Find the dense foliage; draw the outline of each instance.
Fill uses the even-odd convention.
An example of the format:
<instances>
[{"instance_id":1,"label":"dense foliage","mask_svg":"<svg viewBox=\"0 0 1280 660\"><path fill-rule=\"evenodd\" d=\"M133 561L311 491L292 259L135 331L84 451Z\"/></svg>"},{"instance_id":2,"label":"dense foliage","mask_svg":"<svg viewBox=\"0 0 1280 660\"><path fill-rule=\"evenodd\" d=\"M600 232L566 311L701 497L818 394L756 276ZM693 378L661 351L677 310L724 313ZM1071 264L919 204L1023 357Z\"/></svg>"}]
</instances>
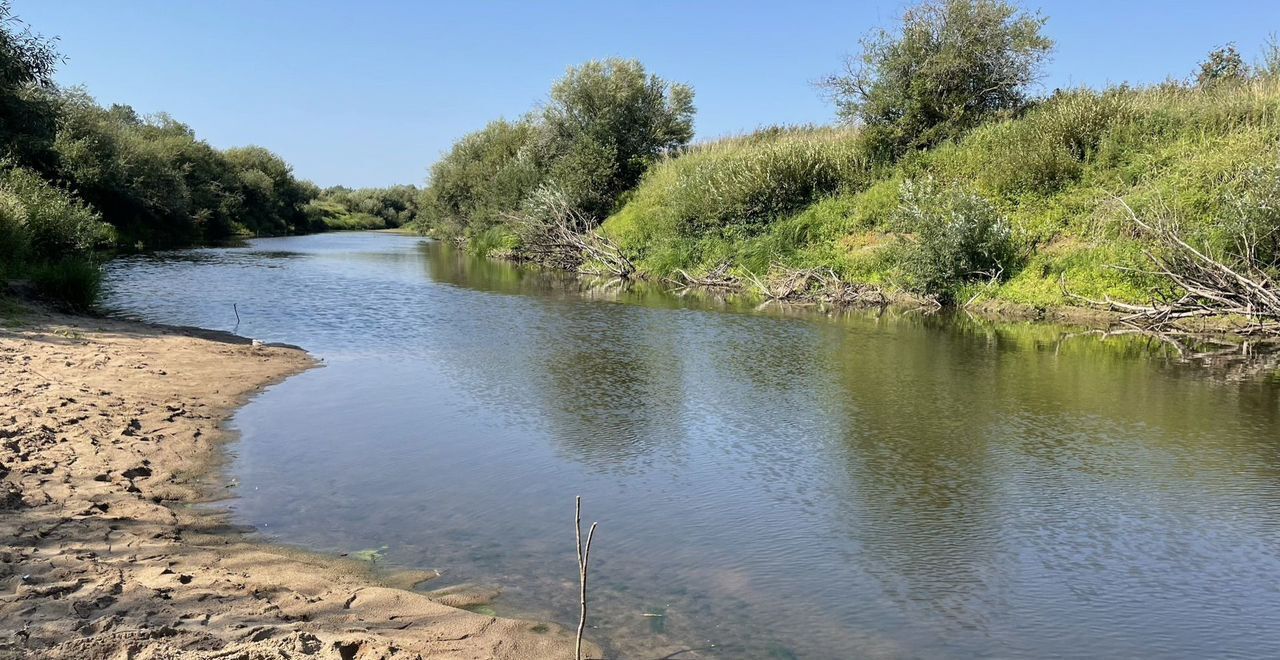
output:
<instances>
[{"instance_id":1,"label":"dense foliage","mask_svg":"<svg viewBox=\"0 0 1280 660\"><path fill-rule=\"evenodd\" d=\"M1037 80L1041 66L1052 48L1052 41L1040 34L1045 19L1024 13L1004 0L930 0L907 10L897 31L879 30L864 38L862 55L846 63L846 73L829 77L825 82L843 119L862 125L869 150L884 158L895 158L909 150L931 147L949 138L957 137L1001 112L1018 110L1028 103L1030 85Z\"/></svg>"},{"instance_id":2,"label":"dense foliage","mask_svg":"<svg viewBox=\"0 0 1280 660\"><path fill-rule=\"evenodd\" d=\"M340 186L331 187L322 191L303 208L313 226L322 226L328 229L383 229L398 228L416 219L419 212L421 194L418 188L412 185L401 185L383 188L352 189Z\"/></svg>"},{"instance_id":3,"label":"dense foliage","mask_svg":"<svg viewBox=\"0 0 1280 660\"><path fill-rule=\"evenodd\" d=\"M1158 247L1135 226L1128 209L1176 229L1212 256L1280 274L1280 48L1273 42L1253 66L1231 44L1210 53L1189 79L1145 87L1059 90L1037 99L1031 89L1053 44L1042 32L1046 20L1003 0L929 0L905 11L897 28L872 32L844 73L825 80L845 127L772 127L742 136L687 147L692 115L691 91L645 76L637 63L589 63L556 84L546 109L515 122L497 121L460 141L432 170L419 229L465 240L476 251L536 259L528 230L555 226L550 219L515 226L541 208L577 208L563 217L607 219L558 228L587 233L592 240L573 241L617 261L641 277L694 281L702 276L766 287L772 274L823 273L807 280L830 287L833 275L844 282L960 303L986 299L1042 307L1069 304L1066 290L1097 299L1145 301L1169 285L1147 273L1147 254ZM593 256L559 260L591 269Z\"/></svg>"},{"instance_id":4,"label":"dense foliage","mask_svg":"<svg viewBox=\"0 0 1280 660\"><path fill-rule=\"evenodd\" d=\"M414 186L361 190L335 188L324 191L295 177L289 164L269 150L255 146L220 150L199 139L190 127L165 114L142 115L127 105L100 106L84 89L58 89L51 80L59 57L51 41L35 34L11 14L8 0L0 0L0 265L0 278L29 278L37 289L75 308L88 308L96 295L100 276L95 263L102 250L120 246L132 249L181 246L239 237L279 235L333 229L398 227L416 218L420 194Z\"/></svg>"},{"instance_id":5,"label":"dense foliage","mask_svg":"<svg viewBox=\"0 0 1280 660\"><path fill-rule=\"evenodd\" d=\"M55 132L55 122L48 97L43 92L53 88L53 76L59 57L51 41L32 33L28 27L13 15L8 0L2 0L0 4L0 145L1 155L21 164L46 163Z\"/></svg>"},{"instance_id":6,"label":"dense foliage","mask_svg":"<svg viewBox=\"0 0 1280 660\"><path fill-rule=\"evenodd\" d=\"M69 90L57 94L58 130L54 143L55 163L51 176L84 198L118 229L121 240L130 245L168 246L222 239L235 235L275 235L309 230L301 207L308 198L307 186L295 179L288 164L264 148L252 147L220 151L198 139L189 127L164 114L146 117L121 104L104 109L82 90Z\"/></svg>"},{"instance_id":7,"label":"dense foliage","mask_svg":"<svg viewBox=\"0 0 1280 660\"><path fill-rule=\"evenodd\" d=\"M515 218L539 206L533 202L553 193L580 214L597 224L616 209L619 199L637 184L647 169L666 154L685 145L692 139L693 91L687 86L669 82L648 73L638 61L611 59L588 62L572 69L551 88L550 99L541 110L516 121L498 120L458 141L432 169L424 196L419 228L441 236L487 246L509 245L515 234L511 226Z\"/></svg>"}]
</instances>

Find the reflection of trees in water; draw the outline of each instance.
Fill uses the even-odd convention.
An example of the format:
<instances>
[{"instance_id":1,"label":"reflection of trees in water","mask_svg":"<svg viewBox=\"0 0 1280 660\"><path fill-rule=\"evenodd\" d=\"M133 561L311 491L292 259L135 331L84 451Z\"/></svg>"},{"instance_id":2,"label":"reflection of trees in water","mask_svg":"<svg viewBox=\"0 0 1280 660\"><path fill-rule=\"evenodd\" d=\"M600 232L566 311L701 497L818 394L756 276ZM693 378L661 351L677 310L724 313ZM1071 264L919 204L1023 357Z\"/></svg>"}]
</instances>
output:
<instances>
[{"instance_id":1,"label":"reflection of trees in water","mask_svg":"<svg viewBox=\"0 0 1280 660\"><path fill-rule=\"evenodd\" d=\"M1060 552L1051 548L1024 547L1029 539L1016 540L1027 497L1049 501L1055 492L1083 498L1086 484L1113 484L1152 494L1180 493L1211 508L1212 499L1197 499L1199 485L1229 487L1246 473L1274 478L1279 473L1273 435L1277 422L1277 386L1272 379L1253 376L1238 381L1218 376L1247 368L1187 364L1138 338L1063 340L1062 330L1046 326L1019 326L929 318L893 321L886 340L873 320L857 320L827 347L842 384L847 482L842 485L841 523L860 546L860 558L876 565L886 593L906 609L923 607L941 619L994 634L986 618L1012 593L1011 571L1001 564L1017 561L1017 551ZM1056 519L1051 525L1070 531L1074 523ZM1249 369L1271 369L1251 360Z\"/></svg>"},{"instance_id":2,"label":"reflection of trees in water","mask_svg":"<svg viewBox=\"0 0 1280 660\"><path fill-rule=\"evenodd\" d=\"M632 462L654 451L677 451L684 437L685 397L684 371L678 336L663 314L637 307L606 307L578 304L559 307L553 322L538 327L537 357L529 362L537 371L534 378L541 409L556 444L574 459L610 471L634 468Z\"/></svg>"},{"instance_id":3,"label":"reflection of trees in water","mask_svg":"<svg viewBox=\"0 0 1280 660\"><path fill-rule=\"evenodd\" d=\"M878 579L886 595L905 611L919 606L966 626L986 629L981 613L990 609L972 601L987 595L989 579L996 574L998 518L995 482L999 477L990 461L987 430L998 414L998 388L993 378L992 354L985 345L975 344L918 318L880 321L856 320L842 333L832 333L827 352L840 380L844 422L843 460L849 481L835 486L839 519L858 547L855 560Z\"/></svg>"}]
</instances>

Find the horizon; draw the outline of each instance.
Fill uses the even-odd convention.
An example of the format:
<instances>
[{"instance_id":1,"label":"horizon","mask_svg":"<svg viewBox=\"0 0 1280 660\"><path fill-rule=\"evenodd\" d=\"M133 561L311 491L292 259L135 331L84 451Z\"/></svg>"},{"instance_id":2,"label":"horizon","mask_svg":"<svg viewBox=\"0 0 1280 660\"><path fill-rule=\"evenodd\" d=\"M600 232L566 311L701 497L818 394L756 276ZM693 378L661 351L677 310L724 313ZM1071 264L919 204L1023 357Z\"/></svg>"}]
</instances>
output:
<instances>
[{"instance_id":1,"label":"horizon","mask_svg":"<svg viewBox=\"0 0 1280 660\"><path fill-rule=\"evenodd\" d=\"M124 103L147 115L165 111L217 148L259 144L291 163L296 174L321 186L378 187L400 184L423 185L429 168L457 139L502 116L511 120L533 110L568 67L607 57L635 58L663 79L690 84L695 92L695 143L748 132L765 125L834 124L835 110L811 82L838 69L870 29L890 26L909 2L800 3L781 16L761 3L684 6L675 3L601 8L577 2L546 8L507 3L431 8L387 1L351 9L336 3L276 3L262 8L241 0L207 5L172 5L154 0L118 5L76 0L45 3L14 0L14 14L40 34L56 38L64 58L55 78L61 86L82 86L102 104ZM1022 3L1048 18L1044 32L1057 42L1039 89L1153 83L1187 76L1211 49L1233 42L1250 61L1280 21L1280 6L1235 2L1173 7L1150 1L1119 6L1095 1Z\"/></svg>"}]
</instances>

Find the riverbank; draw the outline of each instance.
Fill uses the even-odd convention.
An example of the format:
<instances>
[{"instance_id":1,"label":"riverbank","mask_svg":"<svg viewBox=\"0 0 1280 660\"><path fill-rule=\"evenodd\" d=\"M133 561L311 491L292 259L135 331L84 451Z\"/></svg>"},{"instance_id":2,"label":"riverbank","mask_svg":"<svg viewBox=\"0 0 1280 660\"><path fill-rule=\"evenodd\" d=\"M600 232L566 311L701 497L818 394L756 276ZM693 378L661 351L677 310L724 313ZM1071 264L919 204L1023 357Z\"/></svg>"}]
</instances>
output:
<instances>
[{"instance_id":1,"label":"riverbank","mask_svg":"<svg viewBox=\"0 0 1280 660\"><path fill-rule=\"evenodd\" d=\"M572 657L573 635L553 626L492 617L456 609L408 588L434 574L375 574L368 564L257 544L229 525L219 508L193 506L227 493L218 475L228 434L221 427L234 409L263 388L316 365L301 349L258 345L228 334L6 307L0 330L0 534L9 541L0 553L0 657L89 658L144 657L499 658ZM466 605L455 593L448 604Z\"/></svg>"},{"instance_id":2,"label":"riverbank","mask_svg":"<svg viewBox=\"0 0 1280 660\"><path fill-rule=\"evenodd\" d=\"M487 187L519 167L524 147L499 122L465 140L436 167L460 180L434 177L426 192L446 201L427 207L416 226L425 234L458 242L477 254L515 257L571 269L693 285L704 283L782 298L923 299L954 308L1000 308L1016 316L1075 317L1079 307L1136 315L1137 324L1184 331L1175 320L1215 317L1214 324L1230 328L1247 316L1253 333L1277 320L1274 286L1279 261L1273 211L1280 196L1274 155L1280 136L1275 110L1280 99L1280 79L1267 75L1214 86L1163 85L1060 91L1013 114L999 114L961 135L886 163L873 156L866 131L842 127L775 127L670 151L650 164L639 181L604 214L590 215L540 187L520 200L505 199Z\"/></svg>"}]
</instances>

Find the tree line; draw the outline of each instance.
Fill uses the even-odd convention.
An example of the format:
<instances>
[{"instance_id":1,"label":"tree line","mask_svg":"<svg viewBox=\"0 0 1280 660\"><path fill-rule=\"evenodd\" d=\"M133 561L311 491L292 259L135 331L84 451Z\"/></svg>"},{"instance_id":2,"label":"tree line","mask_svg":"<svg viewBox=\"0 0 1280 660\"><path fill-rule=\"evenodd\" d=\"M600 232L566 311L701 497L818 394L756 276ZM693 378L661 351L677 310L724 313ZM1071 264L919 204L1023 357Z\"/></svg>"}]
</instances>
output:
<instances>
[{"instance_id":1,"label":"tree line","mask_svg":"<svg viewBox=\"0 0 1280 660\"><path fill-rule=\"evenodd\" d=\"M219 150L198 137L191 127L164 113L144 115L127 105L102 106L83 88L59 88L52 78L61 59L53 41L36 33L13 14L9 0L0 0L0 277L30 278L39 288L80 308L89 305L97 294L98 256L105 248L145 249L187 246L243 237L307 233L332 229L397 227L415 218L418 190L412 186L359 190L319 187L294 175L292 167L278 155L258 145Z\"/></svg>"}]
</instances>

